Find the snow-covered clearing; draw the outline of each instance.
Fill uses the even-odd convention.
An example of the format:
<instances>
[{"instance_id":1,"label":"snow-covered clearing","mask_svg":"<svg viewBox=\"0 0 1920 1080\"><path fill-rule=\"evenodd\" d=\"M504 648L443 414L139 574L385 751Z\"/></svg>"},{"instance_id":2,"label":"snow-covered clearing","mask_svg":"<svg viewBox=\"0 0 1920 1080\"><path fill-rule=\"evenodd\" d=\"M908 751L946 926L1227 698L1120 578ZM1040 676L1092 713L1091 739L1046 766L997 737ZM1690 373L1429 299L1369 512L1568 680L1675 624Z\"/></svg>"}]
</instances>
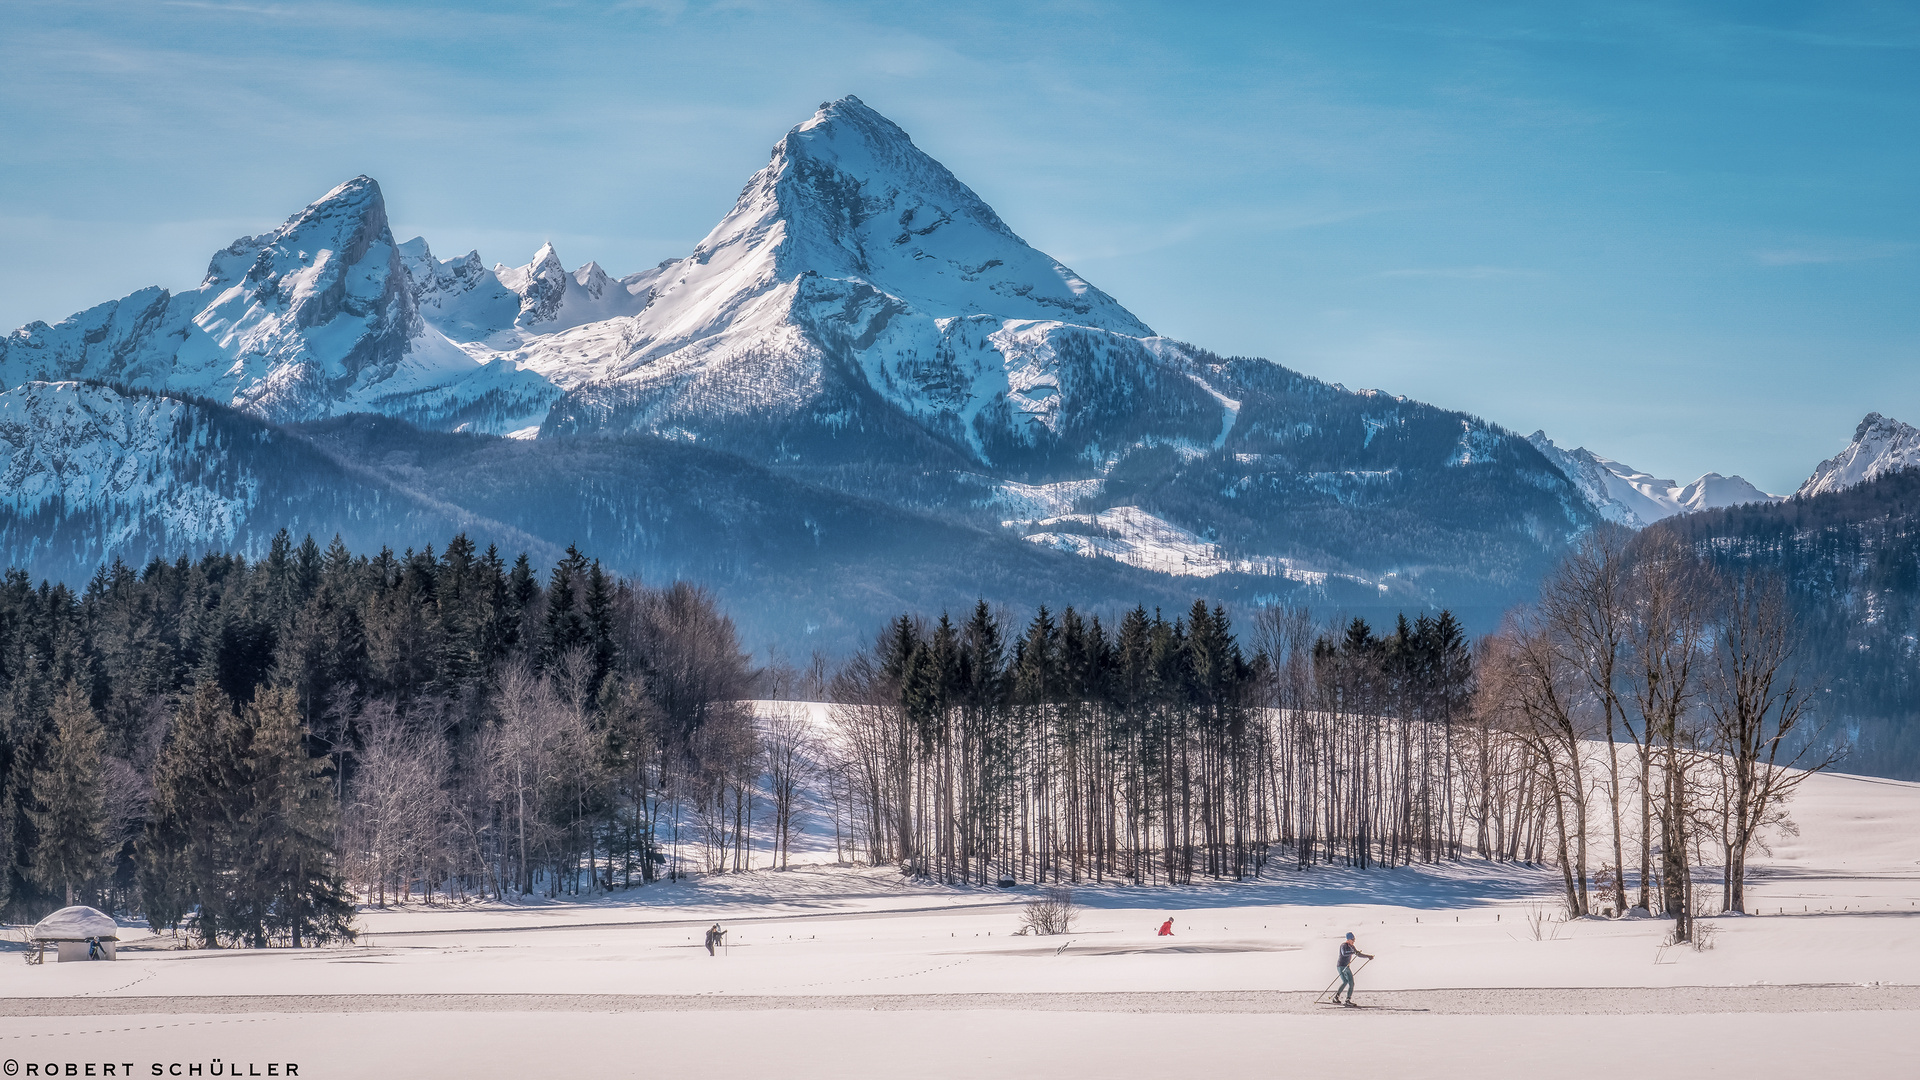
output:
<instances>
[{"instance_id":1,"label":"snow-covered clearing","mask_svg":"<svg viewBox=\"0 0 1920 1080\"><path fill-rule=\"evenodd\" d=\"M1002 521L1004 527L1031 530L1022 538L1043 547L1091 558L1109 558L1147 570L1180 576L1208 577L1229 573L1275 576L1312 585L1323 585L1331 576L1362 584L1374 584L1356 577L1298 568L1291 559L1267 556L1240 558L1225 554L1220 546L1149 512L1131 505L1114 507L1094 513L1062 513L1047 518ZM1072 531L1077 528L1097 530L1092 533Z\"/></svg>"},{"instance_id":2,"label":"snow-covered clearing","mask_svg":"<svg viewBox=\"0 0 1920 1080\"><path fill-rule=\"evenodd\" d=\"M300 1077L383 1073L514 1077L555 1071L598 1076L1276 1076L1336 1071L1359 1076L1689 1076L1911 1076L1920 988L1920 785L1843 776L1814 776L1792 805L1800 834L1776 840L1751 889L1761 916L1710 919L1712 949L1662 948L1662 921L1545 923L1536 937L1528 915L1552 909L1558 876L1549 868L1464 864L1383 871L1269 869L1267 880L1166 890L1083 883L1079 924L1060 938L1017 937L1020 907L1034 890L928 887L885 869L820 866L687 880L584 901L365 911L359 945L323 951L212 952L123 947L119 963L0 965L0 1057L25 1062L166 1062L300 1062ZM1359 972L1361 1010L1338 1010L1312 1002L1331 978L1334 941L1350 929L1377 959ZM728 948L709 958L700 935L715 920L729 928ZM1176 936L1153 933L1170 916Z\"/></svg>"}]
</instances>

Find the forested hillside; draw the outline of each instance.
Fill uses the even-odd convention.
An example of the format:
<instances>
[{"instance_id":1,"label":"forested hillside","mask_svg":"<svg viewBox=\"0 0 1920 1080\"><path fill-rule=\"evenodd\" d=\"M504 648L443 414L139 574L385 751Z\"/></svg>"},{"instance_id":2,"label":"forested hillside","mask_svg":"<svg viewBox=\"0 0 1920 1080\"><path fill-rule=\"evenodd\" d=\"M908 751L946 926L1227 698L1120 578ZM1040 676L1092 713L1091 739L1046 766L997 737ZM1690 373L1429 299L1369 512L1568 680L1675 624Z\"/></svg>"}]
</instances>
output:
<instances>
[{"instance_id":1,"label":"forested hillside","mask_svg":"<svg viewBox=\"0 0 1920 1080\"><path fill-rule=\"evenodd\" d=\"M1786 579L1800 625L1804 671L1822 683L1821 709L1854 744L1846 766L1850 771L1920 779L1920 470L1905 469L1838 491L1794 498L1777 505L1748 505L1676 517L1655 525L1647 534L1676 537L1705 558L1726 569L1754 568L1776 572Z\"/></svg>"}]
</instances>

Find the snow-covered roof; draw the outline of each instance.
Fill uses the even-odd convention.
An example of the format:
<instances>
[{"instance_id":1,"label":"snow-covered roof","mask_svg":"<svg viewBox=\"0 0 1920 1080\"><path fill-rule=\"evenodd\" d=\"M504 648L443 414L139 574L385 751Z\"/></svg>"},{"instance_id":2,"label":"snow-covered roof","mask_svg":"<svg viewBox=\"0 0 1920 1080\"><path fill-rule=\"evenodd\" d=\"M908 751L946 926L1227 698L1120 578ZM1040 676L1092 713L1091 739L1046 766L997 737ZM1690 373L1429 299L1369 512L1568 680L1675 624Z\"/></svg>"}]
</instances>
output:
<instances>
[{"instance_id":1,"label":"snow-covered roof","mask_svg":"<svg viewBox=\"0 0 1920 1080\"><path fill-rule=\"evenodd\" d=\"M111 917L89 906L71 906L60 910L37 923L31 931L33 939L44 941L103 939L117 939L117 925Z\"/></svg>"}]
</instances>

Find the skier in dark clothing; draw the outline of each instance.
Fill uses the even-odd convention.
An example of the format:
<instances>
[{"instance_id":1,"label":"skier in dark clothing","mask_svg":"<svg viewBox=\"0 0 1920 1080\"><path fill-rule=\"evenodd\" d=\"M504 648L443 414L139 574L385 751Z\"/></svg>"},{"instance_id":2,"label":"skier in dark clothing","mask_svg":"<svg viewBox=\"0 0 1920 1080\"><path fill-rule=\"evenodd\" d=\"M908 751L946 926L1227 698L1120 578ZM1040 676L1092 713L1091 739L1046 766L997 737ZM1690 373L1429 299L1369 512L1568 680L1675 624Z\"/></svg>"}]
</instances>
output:
<instances>
[{"instance_id":1,"label":"skier in dark clothing","mask_svg":"<svg viewBox=\"0 0 1920 1080\"><path fill-rule=\"evenodd\" d=\"M1334 990L1333 1003L1341 1003L1341 990L1346 992L1345 1006L1353 1007L1354 975L1350 965L1353 958L1357 956L1370 960L1372 955L1359 951L1355 941L1355 935L1349 931L1340 945L1338 961L1338 975L1340 985Z\"/></svg>"},{"instance_id":2,"label":"skier in dark clothing","mask_svg":"<svg viewBox=\"0 0 1920 1080\"><path fill-rule=\"evenodd\" d=\"M716 923L705 933L705 945L710 956L715 955L716 945L723 945L726 932Z\"/></svg>"}]
</instances>

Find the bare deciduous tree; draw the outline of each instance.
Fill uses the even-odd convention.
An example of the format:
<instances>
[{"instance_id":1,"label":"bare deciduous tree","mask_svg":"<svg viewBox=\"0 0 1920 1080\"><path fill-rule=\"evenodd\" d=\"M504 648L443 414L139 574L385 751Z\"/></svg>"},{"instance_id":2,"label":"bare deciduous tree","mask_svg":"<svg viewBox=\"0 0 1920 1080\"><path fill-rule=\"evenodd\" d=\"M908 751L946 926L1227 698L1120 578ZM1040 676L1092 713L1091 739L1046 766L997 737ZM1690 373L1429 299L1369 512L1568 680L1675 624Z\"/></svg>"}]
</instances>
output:
<instances>
[{"instance_id":1,"label":"bare deciduous tree","mask_svg":"<svg viewBox=\"0 0 1920 1080\"><path fill-rule=\"evenodd\" d=\"M1613 861L1609 884L1616 915L1626 911L1624 835L1621 808L1622 779L1618 741L1627 713L1622 684L1628 630L1624 539L1618 530L1601 529L1585 538L1543 585L1539 609L1566 651L1567 659L1584 678L1587 694L1600 708L1599 726L1606 739L1608 808Z\"/></svg>"},{"instance_id":2,"label":"bare deciduous tree","mask_svg":"<svg viewBox=\"0 0 1920 1080\"><path fill-rule=\"evenodd\" d=\"M1659 870L1663 911L1675 920L1674 941L1688 941L1691 933L1691 862L1689 856L1692 827L1690 768L1695 760L1690 752L1695 743L1691 711L1700 692L1698 665L1707 633L1705 597L1710 586L1710 572L1681 545L1661 537L1640 553L1629 574L1630 646L1633 659L1631 699L1639 718L1638 736L1643 764L1641 782L1643 808L1651 799L1661 835ZM1659 788L1655 793L1652 772L1659 768ZM1643 829L1643 851L1650 838L1651 828Z\"/></svg>"},{"instance_id":3,"label":"bare deciduous tree","mask_svg":"<svg viewBox=\"0 0 1920 1080\"><path fill-rule=\"evenodd\" d=\"M774 857L779 869L788 869L794 827L802 789L813 776L818 756L818 748L804 710L792 707L776 712L765 721L762 734L763 753L766 764L769 791L774 811L773 831Z\"/></svg>"},{"instance_id":4,"label":"bare deciduous tree","mask_svg":"<svg viewBox=\"0 0 1920 1080\"><path fill-rule=\"evenodd\" d=\"M1836 763L1837 751L1816 751L1817 742L1804 731L1813 699L1793 668L1796 635L1782 580L1750 574L1728 581L1722 589L1713 660L1704 697L1712 720L1711 746L1724 761L1723 831L1724 864L1723 909L1744 911L1747 856L1761 827L1773 822L1781 806L1807 777Z\"/></svg>"},{"instance_id":5,"label":"bare deciduous tree","mask_svg":"<svg viewBox=\"0 0 1920 1080\"><path fill-rule=\"evenodd\" d=\"M1495 643L1482 679L1484 707L1518 738L1530 752L1527 758L1549 798L1557 837L1557 858L1563 877L1568 913L1573 916L1587 915L1589 908L1587 866L1587 814L1588 794L1584 746L1591 732L1583 721L1577 698L1585 679L1567 660L1567 643L1558 639L1551 624L1537 615L1512 616Z\"/></svg>"}]
</instances>

